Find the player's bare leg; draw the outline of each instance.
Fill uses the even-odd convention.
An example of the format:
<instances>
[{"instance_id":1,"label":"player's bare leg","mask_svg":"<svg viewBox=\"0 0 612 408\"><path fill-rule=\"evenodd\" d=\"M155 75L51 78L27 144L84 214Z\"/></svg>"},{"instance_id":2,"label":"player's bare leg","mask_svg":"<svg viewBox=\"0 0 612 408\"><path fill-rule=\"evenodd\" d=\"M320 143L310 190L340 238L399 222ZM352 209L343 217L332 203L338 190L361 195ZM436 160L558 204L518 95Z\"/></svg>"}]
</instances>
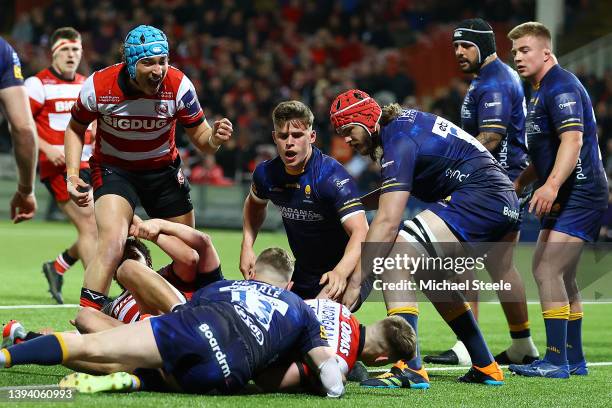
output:
<instances>
[{"instance_id":1,"label":"player's bare leg","mask_svg":"<svg viewBox=\"0 0 612 408\"><path fill-rule=\"evenodd\" d=\"M540 233L533 260L533 267L534 275L538 288L546 330L547 340L546 354L542 360L538 360L530 365L510 365L510 370L521 375L530 375L534 372L543 373L537 375L554 378L568 378L570 374L569 359L574 373L582 376L587 374L586 365L582 351L580 329L573 326L582 322L582 309L575 279L576 267L583 248L584 242L580 239L564 233L543 228ZM571 312L570 298L574 306L575 313Z\"/></svg>"},{"instance_id":2,"label":"player's bare leg","mask_svg":"<svg viewBox=\"0 0 612 408\"><path fill-rule=\"evenodd\" d=\"M79 207L71 200L64 202L58 202L59 207L66 215L76 228L78 233L78 237L76 242L77 256L82 262L85 269L88 266L95 254L97 238L97 229L95 216L94 212L93 201L86 207Z\"/></svg>"},{"instance_id":3,"label":"player's bare leg","mask_svg":"<svg viewBox=\"0 0 612 408\"><path fill-rule=\"evenodd\" d=\"M139 307L141 313L156 315L168 313L176 306L184 303L185 299L180 293L161 276L151 269L139 262L134 260L127 260L122 263L117 272L117 280L131 293Z\"/></svg>"},{"instance_id":4,"label":"player's bare leg","mask_svg":"<svg viewBox=\"0 0 612 408\"><path fill-rule=\"evenodd\" d=\"M186 225L195 228L195 215L194 210L191 210L191 211L185 214L179 216L167 218L164 218L169 221L178 223Z\"/></svg>"},{"instance_id":5,"label":"player's bare leg","mask_svg":"<svg viewBox=\"0 0 612 408\"><path fill-rule=\"evenodd\" d=\"M99 198L95 204L95 212L98 234L98 239L95 256L86 269L81 297L81 305L100 309L107 294L114 274L120 262L123 252L133 214L132 207L126 199L118 195L108 194Z\"/></svg>"},{"instance_id":6,"label":"player's bare leg","mask_svg":"<svg viewBox=\"0 0 612 408\"><path fill-rule=\"evenodd\" d=\"M74 320L74 325L81 334L93 333L111 329L122 325L123 323L109 316L98 310L91 308L81 308L77 314L76 318Z\"/></svg>"},{"instance_id":7,"label":"player's bare leg","mask_svg":"<svg viewBox=\"0 0 612 408\"><path fill-rule=\"evenodd\" d=\"M526 364L530 363L538 358L538 352L531 338L525 290L523 282L513 260L514 249L519 239L519 231L514 231L507 234L488 252L484 264L493 282L503 281L510 284L511 291L499 290L497 294L506 318L513 344L505 351L496 356L496 360L501 364L508 364L513 363Z\"/></svg>"}]
</instances>

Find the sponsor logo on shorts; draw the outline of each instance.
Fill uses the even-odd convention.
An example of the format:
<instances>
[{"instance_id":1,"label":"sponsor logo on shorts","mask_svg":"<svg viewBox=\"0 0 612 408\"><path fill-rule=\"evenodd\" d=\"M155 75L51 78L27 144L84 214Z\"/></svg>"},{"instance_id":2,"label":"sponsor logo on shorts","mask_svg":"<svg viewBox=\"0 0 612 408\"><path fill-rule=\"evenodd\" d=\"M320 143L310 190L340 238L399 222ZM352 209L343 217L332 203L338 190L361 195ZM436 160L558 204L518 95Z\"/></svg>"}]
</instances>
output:
<instances>
[{"instance_id":1,"label":"sponsor logo on shorts","mask_svg":"<svg viewBox=\"0 0 612 408\"><path fill-rule=\"evenodd\" d=\"M179 169L177 173L177 180L180 186L183 186L185 183L185 177L182 169Z\"/></svg>"},{"instance_id":2,"label":"sponsor logo on shorts","mask_svg":"<svg viewBox=\"0 0 612 408\"><path fill-rule=\"evenodd\" d=\"M507 216L509 218L514 220L518 220L519 218L519 210L515 209L508 208L507 206L504 206L503 211L503 215Z\"/></svg>"},{"instance_id":3,"label":"sponsor logo on shorts","mask_svg":"<svg viewBox=\"0 0 612 408\"><path fill-rule=\"evenodd\" d=\"M223 353L218 343L218 342L209 326L206 324L200 324L199 329L203 334L204 338L208 340L208 342L221 369L225 378L229 377L231 373L229 366L226 359L227 356Z\"/></svg>"}]
</instances>

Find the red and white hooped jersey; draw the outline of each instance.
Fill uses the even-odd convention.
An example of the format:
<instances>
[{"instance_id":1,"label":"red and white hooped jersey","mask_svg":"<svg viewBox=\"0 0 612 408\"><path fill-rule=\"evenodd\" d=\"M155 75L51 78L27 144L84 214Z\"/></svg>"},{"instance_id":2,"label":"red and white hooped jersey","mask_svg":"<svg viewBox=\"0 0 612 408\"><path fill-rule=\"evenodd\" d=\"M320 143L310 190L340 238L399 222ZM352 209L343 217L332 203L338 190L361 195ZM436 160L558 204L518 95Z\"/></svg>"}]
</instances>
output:
<instances>
[{"instance_id":1,"label":"red and white hooped jersey","mask_svg":"<svg viewBox=\"0 0 612 408\"><path fill-rule=\"evenodd\" d=\"M140 311L137 303L132 294L128 291L124 291L111 303L108 315L126 324L132 323L138 321L140 317Z\"/></svg>"},{"instance_id":2,"label":"red and white hooped jersey","mask_svg":"<svg viewBox=\"0 0 612 408\"><path fill-rule=\"evenodd\" d=\"M96 142L93 158L94 163L111 165L133 171L152 170L166 167L174 161L178 154L175 144L175 129L177 120L185 127L198 126L204 119L204 114L200 106L193 84L180 70L170 66L157 94L151 96L140 93L133 94L128 87L129 78L123 62L98 71L86 79L77 100L72 109L72 118L85 125L97 119Z\"/></svg>"},{"instance_id":3,"label":"red and white hooped jersey","mask_svg":"<svg viewBox=\"0 0 612 408\"><path fill-rule=\"evenodd\" d=\"M64 135L70 119L72 107L77 99L85 77L77 73L73 81L63 79L50 67L25 80L25 85L29 96L30 106L36 124L38 136L47 142L58 147L63 150L64 146ZM65 172L65 166L57 167L50 162L44 153L40 152L39 156L40 172L41 180ZM91 140L91 132L87 131L81 162L81 168L88 168L88 160L92 153Z\"/></svg>"},{"instance_id":4,"label":"red and white hooped jersey","mask_svg":"<svg viewBox=\"0 0 612 408\"><path fill-rule=\"evenodd\" d=\"M352 314L348 308L334 301L327 299L311 299L304 302L312 308L321 324L325 329L327 340L330 346L336 349L336 354L341 357L340 363L342 372L346 375L353 367L357 360L360 352L361 331L360 324L356 317Z\"/></svg>"}]
</instances>

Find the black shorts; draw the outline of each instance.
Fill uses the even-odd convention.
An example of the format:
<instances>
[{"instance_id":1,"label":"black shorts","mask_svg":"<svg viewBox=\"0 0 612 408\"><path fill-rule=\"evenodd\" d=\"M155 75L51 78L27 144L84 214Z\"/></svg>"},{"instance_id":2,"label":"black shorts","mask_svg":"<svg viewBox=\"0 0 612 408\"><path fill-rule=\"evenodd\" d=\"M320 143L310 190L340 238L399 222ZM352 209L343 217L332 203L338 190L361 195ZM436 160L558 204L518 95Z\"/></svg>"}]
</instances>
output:
<instances>
[{"instance_id":1,"label":"black shorts","mask_svg":"<svg viewBox=\"0 0 612 408\"><path fill-rule=\"evenodd\" d=\"M179 156L171 165L160 170L130 171L107 165L101 164L91 161L92 179L94 191L94 201L107 194L114 194L123 197L129 202L133 209L140 203L150 217L157 218L169 218L183 215L192 211L193 207L189 193L190 185L181 168L181 160Z\"/></svg>"}]
</instances>

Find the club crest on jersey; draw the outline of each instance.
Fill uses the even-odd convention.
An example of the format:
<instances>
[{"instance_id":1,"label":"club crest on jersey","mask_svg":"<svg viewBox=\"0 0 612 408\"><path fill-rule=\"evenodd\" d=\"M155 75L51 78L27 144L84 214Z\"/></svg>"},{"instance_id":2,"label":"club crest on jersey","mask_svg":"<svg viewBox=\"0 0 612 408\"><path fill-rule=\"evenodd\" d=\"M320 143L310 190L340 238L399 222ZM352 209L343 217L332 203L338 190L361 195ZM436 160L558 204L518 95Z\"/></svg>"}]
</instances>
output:
<instances>
[{"instance_id":1,"label":"club crest on jersey","mask_svg":"<svg viewBox=\"0 0 612 408\"><path fill-rule=\"evenodd\" d=\"M310 198L311 192L311 187L308 183L305 187L304 191L306 198Z\"/></svg>"},{"instance_id":2,"label":"club crest on jersey","mask_svg":"<svg viewBox=\"0 0 612 408\"><path fill-rule=\"evenodd\" d=\"M185 183L185 177L182 169L179 169L177 173L177 180L180 186L183 186Z\"/></svg>"},{"instance_id":3,"label":"club crest on jersey","mask_svg":"<svg viewBox=\"0 0 612 408\"><path fill-rule=\"evenodd\" d=\"M165 102L159 102L155 103L155 112L161 115L167 115L168 113L168 104Z\"/></svg>"}]
</instances>

